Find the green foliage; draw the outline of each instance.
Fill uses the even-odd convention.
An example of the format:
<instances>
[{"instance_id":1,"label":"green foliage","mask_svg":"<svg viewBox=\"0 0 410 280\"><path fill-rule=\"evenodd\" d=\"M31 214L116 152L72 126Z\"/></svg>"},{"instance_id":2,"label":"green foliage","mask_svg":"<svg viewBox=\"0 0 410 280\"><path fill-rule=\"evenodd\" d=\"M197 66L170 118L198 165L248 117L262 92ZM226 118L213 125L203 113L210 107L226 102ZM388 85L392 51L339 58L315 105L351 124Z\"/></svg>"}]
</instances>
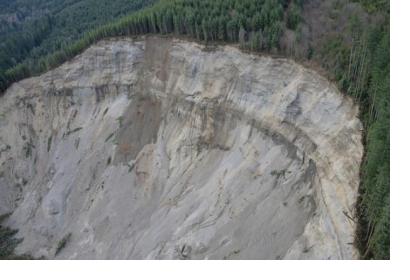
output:
<instances>
[{"instance_id":1,"label":"green foliage","mask_svg":"<svg viewBox=\"0 0 410 280\"><path fill-rule=\"evenodd\" d=\"M388 9L381 15L385 17L381 24L366 26L355 16L351 17L349 33L351 41L346 41L342 34L328 36L318 53L318 58L324 68L333 74L334 79L338 82L340 88L355 99L361 106L361 119L365 126L365 156L362 166L362 173L360 190L361 194L358 205L358 213L360 221L357 237L357 242L364 258L380 258L385 259L389 258L390 231L389 225L390 159L390 139L389 135L390 115L389 109L390 95L390 84L389 75L390 71L389 25Z\"/></svg>"},{"instance_id":2,"label":"green foliage","mask_svg":"<svg viewBox=\"0 0 410 280\"><path fill-rule=\"evenodd\" d=\"M296 29L298 25L301 20L301 10L300 6L292 2L288 10L287 19L287 20L286 24L289 29L296 30Z\"/></svg>"},{"instance_id":3,"label":"green foliage","mask_svg":"<svg viewBox=\"0 0 410 280\"><path fill-rule=\"evenodd\" d=\"M364 8L371 13L379 11L386 12L386 11L389 12L390 7L389 2L391 1L387 0L356 0L356 1L361 3Z\"/></svg>"},{"instance_id":4,"label":"green foliage","mask_svg":"<svg viewBox=\"0 0 410 280\"><path fill-rule=\"evenodd\" d=\"M14 237L18 230L14 230L7 227L5 227L1 224L5 221L4 220L8 218L10 214L3 214L5 215L0 215L0 260L11 259L27 259L30 257L23 255L24 256L15 255L14 252L15 247L21 242L21 239L18 239Z\"/></svg>"},{"instance_id":5,"label":"green foliage","mask_svg":"<svg viewBox=\"0 0 410 280\"><path fill-rule=\"evenodd\" d=\"M203 1L187 0L163 0L154 6L121 18L115 22L104 25L87 33L80 39L71 44L72 40L68 41L53 34L58 31L52 31L50 36L56 45L45 47L49 45L43 42L32 50L27 56L25 51L20 57L14 59L14 67L6 69L0 69L0 91L4 91L11 83L32 75L36 75L57 66L76 55L93 43L103 38L113 36L120 36L153 33L184 35L205 41L220 41L237 42L240 36L244 47L260 51L276 50L279 45L279 40L282 33L285 5L282 0L207 0ZM58 28L60 34L66 31L65 25ZM25 56L23 63L16 64ZM80 32L74 33L79 34L87 28L81 28Z\"/></svg>"},{"instance_id":6,"label":"green foliage","mask_svg":"<svg viewBox=\"0 0 410 280\"><path fill-rule=\"evenodd\" d=\"M97 27L105 24L148 5L156 0L118 0L114 1L106 0L30 0L8 1L0 0L0 91L3 91L13 82L48 69L49 65L42 59L51 53L60 51L65 49L79 39L87 32ZM52 66L69 58L70 53L49 58ZM24 66L17 66L21 61ZM37 61L42 60L42 65Z\"/></svg>"},{"instance_id":7,"label":"green foliage","mask_svg":"<svg viewBox=\"0 0 410 280\"><path fill-rule=\"evenodd\" d=\"M357 242L364 258L389 258L390 232L389 228L390 148L389 128L390 122L389 101L389 76L390 70L389 51L389 1L385 0L372 1L358 0L366 10L376 15L374 21L362 22L361 17L353 13L349 20L349 28L341 32L337 31L337 26L333 29L326 29L320 35L320 40L308 42L306 56L320 65L337 83L341 90L352 97L361 106L361 118L364 124L366 154L363 162L358 213L360 221ZM55 46L34 48L26 55L31 45L47 46L46 39L27 39L28 48L22 47L20 52L12 61L5 59L3 65L14 65L5 71L0 71L0 90L4 91L12 82L46 71L73 57L95 42L103 38L117 36L130 36L153 33L183 36L206 42L214 41L237 42L242 48L279 54L293 53L293 49L299 41L282 47L281 41L286 28L303 38L300 26L306 23L303 17L304 1L265 0L162 0L153 6L126 16L88 32L78 40L55 37ZM39 34L54 34L55 30L50 31L45 22ZM78 35L92 27L79 27ZM72 21L67 20L68 26L73 27ZM65 26L62 22L59 29L65 30ZM51 0L36 0L45 3ZM27 57L20 63L21 57ZM18 42L26 42L24 38Z\"/></svg>"}]
</instances>

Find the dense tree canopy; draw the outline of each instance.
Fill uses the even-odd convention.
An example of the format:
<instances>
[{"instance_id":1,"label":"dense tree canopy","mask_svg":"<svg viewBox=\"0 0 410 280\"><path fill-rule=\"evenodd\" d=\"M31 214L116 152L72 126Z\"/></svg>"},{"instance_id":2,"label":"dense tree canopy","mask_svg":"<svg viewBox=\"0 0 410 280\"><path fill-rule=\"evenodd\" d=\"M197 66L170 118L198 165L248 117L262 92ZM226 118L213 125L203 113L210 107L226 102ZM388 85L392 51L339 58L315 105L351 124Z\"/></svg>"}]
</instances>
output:
<instances>
[{"instance_id":1,"label":"dense tree canopy","mask_svg":"<svg viewBox=\"0 0 410 280\"><path fill-rule=\"evenodd\" d=\"M245 49L289 56L303 62L310 62L326 70L328 76L336 82L342 91L351 96L361 105L361 118L365 126L364 141L366 152L362 167L361 194L358 204L358 218L360 222L357 241L364 258L389 259L390 230L389 201L390 162L389 153L390 149L389 126L390 121L389 102L389 75L390 71L389 50L389 2L385 0L377 1L360 0L356 1L342 0L330 0L324 1L304 0L161 0L153 6L128 15L118 20L92 30L73 43L76 36L70 37L70 33L79 34L104 21L92 19L97 16L94 10L83 8L96 1L54 1L63 4L77 2L69 8L79 7L79 15L87 19L91 18L91 22L77 25L75 17L70 18L69 12L60 11L61 18L56 17L53 13L36 21L33 28L17 37L8 34L0 50L0 90L4 91L11 83L26 77L44 72L75 56L93 43L105 37L138 35L151 33L168 34L175 36L184 36L206 42L228 42L237 43ZM328 19L329 24L323 24L320 17L315 16L315 8ZM115 9L108 1L97 1L104 7ZM152 1L127 1L123 3L137 2L142 5ZM13 46L18 46L13 55L7 54ZM52 0L36 0L46 4ZM4 3L0 0L0 8ZM118 15L123 13L120 8ZM349 11L348 18L345 11Z\"/></svg>"},{"instance_id":2,"label":"dense tree canopy","mask_svg":"<svg viewBox=\"0 0 410 280\"><path fill-rule=\"evenodd\" d=\"M30 61L35 61L72 43L82 37L84 33L116 19L120 17L136 11L154 2L154 0L118 0L114 1L106 0L0 0L0 90L4 90L8 83L9 76L5 74L9 69L24 61L27 63ZM27 74L24 67L17 67L22 71Z\"/></svg>"}]
</instances>

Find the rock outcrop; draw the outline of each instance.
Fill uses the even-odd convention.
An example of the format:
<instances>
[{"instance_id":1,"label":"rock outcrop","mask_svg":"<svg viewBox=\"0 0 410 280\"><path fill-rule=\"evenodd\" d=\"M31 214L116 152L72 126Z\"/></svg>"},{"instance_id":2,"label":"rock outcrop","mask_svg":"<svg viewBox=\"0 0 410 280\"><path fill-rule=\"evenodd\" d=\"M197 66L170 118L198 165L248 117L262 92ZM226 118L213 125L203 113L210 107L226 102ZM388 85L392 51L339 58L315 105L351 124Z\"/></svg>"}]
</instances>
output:
<instances>
[{"instance_id":1,"label":"rock outcrop","mask_svg":"<svg viewBox=\"0 0 410 280\"><path fill-rule=\"evenodd\" d=\"M19 236L25 238L17 250L37 257L73 259L334 259L357 258L353 244L355 225L353 213L359 181L359 168L363 151L357 106L320 75L289 60L246 54L232 46L210 48L192 42L154 37L135 39L102 40L71 61L41 76L24 80L11 86L0 100L0 209L2 213L14 211L7 224L19 230Z\"/></svg>"}]
</instances>

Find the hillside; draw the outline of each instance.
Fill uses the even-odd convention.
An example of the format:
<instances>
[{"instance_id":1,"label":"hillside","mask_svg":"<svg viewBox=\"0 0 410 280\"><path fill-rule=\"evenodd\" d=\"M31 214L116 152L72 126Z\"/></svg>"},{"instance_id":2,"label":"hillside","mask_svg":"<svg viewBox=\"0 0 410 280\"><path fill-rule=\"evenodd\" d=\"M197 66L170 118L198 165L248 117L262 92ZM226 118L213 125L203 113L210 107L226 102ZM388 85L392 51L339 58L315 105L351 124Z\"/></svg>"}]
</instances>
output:
<instances>
[{"instance_id":1,"label":"hillside","mask_svg":"<svg viewBox=\"0 0 410 280\"><path fill-rule=\"evenodd\" d=\"M344 215L353 216L359 181L359 168L363 152L358 107L321 76L287 59L274 59L246 54L231 46L210 48L190 42L152 36L138 40L122 39L100 41L69 62L38 77L24 80L9 88L0 107L0 114L4 116L0 132L3 148L0 165L4 175L0 211L7 212L14 209L6 225L19 229L18 237L25 238L17 248L17 253L25 253L37 258L88 259L353 259L359 257L354 246L355 224ZM64 247L59 244L66 239Z\"/></svg>"},{"instance_id":2,"label":"hillside","mask_svg":"<svg viewBox=\"0 0 410 280\"><path fill-rule=\"evenodd\" d=\"M229 1L208 0L202 1L175 0L173 1L160 1L152 7L122 18L117 21L94 30L72 45L66 45L53 54L20 64L5 72L2 78L2 90L6 89L14 81L49 70L72 58L94 43L104 38L119 36L130 36L151 33L171 34L206 42L237 42L243 49L294 58L304 64L316 69L334 81L343 92L351 97L360 105L361 111L360 117L364 126L364 138L365 154L361 169L361 184L356 216L360 223L357 234L357 244L364 258L389 258L389 132L389 1L365 1L355 2L339 0L325 1L312 0L306 1L281 1L267 0L249 1L245 0Z\"/></svg>"},{"instance_id":3,"label":"hillside","mask_svg":"<svg viewBox=\"0 0 410 280\"><path fill-rule=\"evenodd\" d=\"M153 3L153 0L119 0L113 1L101 0L0 0L0 81L4 72L21 62L30 63L37 60L43 56L56 51L68 45L81 38L86 32L147 6Z\"/></svg>"}]
</instances>

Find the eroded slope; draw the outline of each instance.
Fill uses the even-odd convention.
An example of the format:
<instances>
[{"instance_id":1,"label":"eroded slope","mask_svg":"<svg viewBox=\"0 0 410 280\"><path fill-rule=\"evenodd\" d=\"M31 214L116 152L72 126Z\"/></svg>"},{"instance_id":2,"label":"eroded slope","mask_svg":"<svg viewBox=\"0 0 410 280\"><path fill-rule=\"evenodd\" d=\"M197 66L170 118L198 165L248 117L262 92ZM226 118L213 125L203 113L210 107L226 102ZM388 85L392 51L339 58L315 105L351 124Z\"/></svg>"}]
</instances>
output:
<instances>
[{"instance_id":1,"label":"eroded slope","mask_svg":"<svg viewBox=\"0 0 410 280\"><path fill-rule=\"evenodd\" d=\"M1 99L0 112L0 170L1 212L15 210L8 223L18 229L24 240L17 250L49 258L218 258L264 259L301 258L356 258L356 252L352 245L355 225L351 218L359 181L359 167L362 155L361 125L357 117L357 108L333 86L317 74L287 60L250 55L228 46L212 50L191 42L151 37L140 41L126 39L99 42L70 62L37 78L28 79L13 85ZM64 249L60 246L66 238Z\"/></svg>"}]
</instances>

